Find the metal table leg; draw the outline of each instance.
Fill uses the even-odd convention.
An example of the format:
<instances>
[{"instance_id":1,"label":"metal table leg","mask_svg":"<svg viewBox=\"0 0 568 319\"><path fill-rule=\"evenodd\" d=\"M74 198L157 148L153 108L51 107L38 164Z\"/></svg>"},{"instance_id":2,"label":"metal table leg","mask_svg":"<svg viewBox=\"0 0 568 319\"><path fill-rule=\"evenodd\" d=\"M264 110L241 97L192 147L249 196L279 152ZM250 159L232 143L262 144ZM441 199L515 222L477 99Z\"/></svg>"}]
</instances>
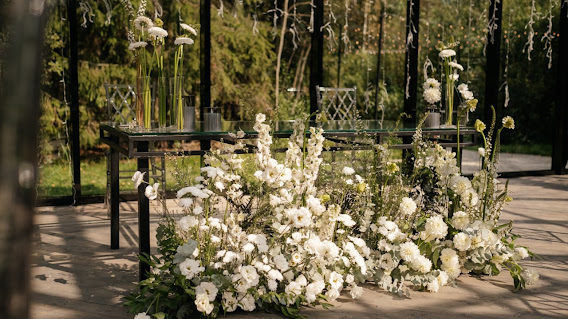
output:
<instances>
[{"instance_id":1,"label":"metal table leg","mask_svg":"<svg viewBox=\"0 0 568 319\"><path fill-rule=\"evenodd\" d=\"M119 220L119 152L115 148L111 147L110 150L110 196L111 230L111 249L119 249L119 233L120 229Z\"/></svg>"},{"instance_id":2,"label":"metal table leg","mask_svg":"<svg viewBox=\"0 0 568 319\"><path fill-rule=\"evenodd\" d=\"M137 158L137 169L144 174L144 181L147 183L142 183L138 188L138 218L139 248L139 253L143 253L150 254L150 232L149 209L149 200L145 195L145 190L149 181L149 158ZM139 280L141 281L147 278L147 274L150 270L150 266L140 261L139 264ZM139 152L148 152L148 142L138 142L137 148Z\"/></svg>"}]
</instances>

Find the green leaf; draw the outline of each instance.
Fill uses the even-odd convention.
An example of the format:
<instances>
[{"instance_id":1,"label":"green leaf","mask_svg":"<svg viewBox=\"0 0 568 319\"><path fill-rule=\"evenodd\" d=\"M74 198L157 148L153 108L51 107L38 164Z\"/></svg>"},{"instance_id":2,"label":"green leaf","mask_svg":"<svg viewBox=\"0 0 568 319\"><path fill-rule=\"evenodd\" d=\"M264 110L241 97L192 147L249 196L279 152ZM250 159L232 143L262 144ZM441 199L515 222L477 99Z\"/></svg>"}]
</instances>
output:
<instances>
[{"instance_id":1,"label":"green leaf","mask_svg":"<svg viewBox=\"0 0 568 319\"><path fill-rule=\"evenodd\" d=\"M154 314L153 313L153 317L155 317L157 319L164 319L165 317L165 313L161 312L158 313Z\"/></svg>"}]
</instances>

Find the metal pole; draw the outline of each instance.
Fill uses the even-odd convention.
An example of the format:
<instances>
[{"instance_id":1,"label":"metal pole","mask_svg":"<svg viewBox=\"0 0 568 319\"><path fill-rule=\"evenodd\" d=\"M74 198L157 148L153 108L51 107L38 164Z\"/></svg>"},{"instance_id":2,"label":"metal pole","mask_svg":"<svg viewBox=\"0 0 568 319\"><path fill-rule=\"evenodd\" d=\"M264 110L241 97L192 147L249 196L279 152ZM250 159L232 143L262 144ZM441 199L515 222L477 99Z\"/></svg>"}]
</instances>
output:
<instances>
[{"instance_id":1,"label":"metal pole","mask_svg":"<svg viewBox=\"0 0 568 319\"><path fill-rule=\"evenodd\" d=\"M311 40L312 46L310 62L310 82L309 86L310 100L310 115L318 111L316 86L321 86L323 82L323 33L321 29L323 25L324 7L324 0L314 0L315 7L314 10L314 28Z\"/></svg>"},{"instance_id":2,"label":"metal pole","mask_svg":"<svg viewBox=\"0 0 568 319\"><path fill-rule=\"evenodd\" d=\"M79 118L80 114L79 110L78 73L77 22L76 10L77 4L75 0L68 0L67 4L68 10L70 51L69 66L69 81L71 102L70 109L71 131L71 152L73 171L73 188L74 204L80 204L81 200L80 152L80 137Z\"/></svg>"},{"instance_id":3,"label":"metal pole","mask_svg":"<svg viewBox=\"0 0 568 319\"><path fill-rule=\"evenodd\" d=\"M33 220L38 172L37 163L37 150L40 109L40 100L41 56L45 21L47 14L42 2L27 0L16 0L2 6L5 11L1 12L0 25L3 32L9 21L11 26L9 43L4 57L0 103L0 177L0 233L0 319L29 318L31 247L33 228Z\"/></svg>"},{"instance_id":4,"label":"metal pole","mask_svg":"<svg viewBox=\"0 0 568 319\"><path fill-rule=\"evenodd\" d=\"M407 44L406 49L405 59L407 66L405 69L404 88L408 90L408 96L405 95L404 106L404 112L412 117L404 120L405 127L412 127L416 124L417 94L418 64L419 20L419 14L420 0L407 0L407 14L406 39L408 39L411 33L413 40L411 44Z\"/></svg>"},{"instance_id":5,"label":"metal pole","mask_svg":"<svg viewBox=\"0 0 568 319\"><path fill-rule=\"evenodd\" d=\"M568 68L568 63L565 57L568 55L568 4L564 3L561 6L560 23L558 52L557 82L555 113L554 138L552 157L552 169L558 174L565 174L568 157Z\"/></svg>"},{"instance_id":6,"label":"metal pole","mask_svg":"<svg viewBox=\"0 0 568 319\"><path fill-rule=\"evenodd\" d=\"M374 118L376 122L378 119L378 110L380 90L380 75L381 59L382 47L383 41L382 42L383 33L383 24L384 18L386 14L386 4L383 0L380 5L382 5L380 18L379 23L380 24L378 44L377 59L376 82L375 103L375 107Z\"/></svg>"},{"instance_id":7,"label":"metal pole","mask_svg":"<svg viewBox=\"0 0 568 319\"><path fill-rule=\"evenodd\" d=\"M484 119L486 123L491 123L492 115L491 106L495 107L497 114L499 114L498 101L498 93L500 85L499 79L500 75L500 55L501 33L502 9L502 2L505 0L491 0L488 14L488 18L491 22L494 14L495 18L494 22L496 27L493 31L493 34L488 30L488 40L486 50L486 65L485 74L486 72L485 91Z\"/></svg>"},{"instance_id":8,"label":"metal pole","mask_svg":"<svg viewBox=\"0 0 568 319\"><path fill-rule=\"evenodd\" d=\"M211 17L211 0L200 0L200 22L201 26L200 33L200 120L203 124L204 119L204 115L206 108L211 106ZM211 142L208 140L203 140L200 142L201 150L209 150L211 147Z\"/></svg>"}]
</instances>

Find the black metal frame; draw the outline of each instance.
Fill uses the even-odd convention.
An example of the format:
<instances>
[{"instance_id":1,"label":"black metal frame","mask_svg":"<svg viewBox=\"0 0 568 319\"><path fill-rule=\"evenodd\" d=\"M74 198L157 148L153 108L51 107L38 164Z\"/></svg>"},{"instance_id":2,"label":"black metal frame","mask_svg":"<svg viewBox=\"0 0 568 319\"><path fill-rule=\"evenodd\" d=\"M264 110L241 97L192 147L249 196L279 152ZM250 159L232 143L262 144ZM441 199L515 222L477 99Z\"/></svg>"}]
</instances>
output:
<instances>
[{"instance_id":1,"label":"black metal frame","mask_svg":"<svg viewBox=\"0 0 568 319\"><path fill-rule=\"evenodd\" d=\"M111 249L119 249L119 180L118 176L119 168L119 152L130 158L137 158L137 169L144 174L144 181L148 183L149 157L162 156L166 153L177 155L177 151L158 150L149 148L150 143L169 141L188 141L192 140L232 142L233 140L226 132L201 134L196 132L181 132L174 134L152 134L144 135L134 134L108 124L100 124L100 138L102 142L110 146L111 188L110 208L111 216ZM146 185L142 184L138 187L139 253L150 254L149 200L144 194ZM396 131L380 130L366 130L361 131L337 131L324 133L325 137L337 143L349 144L350 140L344 140L340 138L352 138L363 134L374 138L376 142L382 143L384 139L393 136L404 137L408 138L414 134L413 130ZM439 141L439 144L445 147L458 147L454 139L458 130L437 129L424 129L423 134ZM471 141L465 141L460 144L462 147L474 145L477 132L471 128L460 129L460 136L472 136ZM140 280L146 279L146 274L149 270L149 266L140 261L139 266L139 276ZM275 132L274 136L278 138L288 138L292 132ZM405 144L393 145L393 148L410 149L413 145ZM353 150L354 146L339 146L331 150ZM190 155L202 155L205 151L184 152ZM257 133L248 133L246 139L253 139L257 137ZM369 149L368 145L359 145L355 149Z\"/></svg>"}]
</instances>

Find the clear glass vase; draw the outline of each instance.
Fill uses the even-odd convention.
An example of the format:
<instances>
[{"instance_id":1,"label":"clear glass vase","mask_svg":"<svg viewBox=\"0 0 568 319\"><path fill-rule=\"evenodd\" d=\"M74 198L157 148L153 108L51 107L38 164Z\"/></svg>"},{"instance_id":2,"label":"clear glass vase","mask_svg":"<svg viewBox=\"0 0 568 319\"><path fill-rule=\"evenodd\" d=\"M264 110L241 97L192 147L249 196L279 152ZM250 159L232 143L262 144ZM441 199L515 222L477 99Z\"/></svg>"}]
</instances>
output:
<instances>
[{"instance_id":1,"label":"clear glass vase","mask_svg":"<svg viewBox=\"0 0 568 319\"><path fill-rule=\"evenodd\" d=\"M204 121L204 125L203 129L204 131L215 132L220 132L222 129L221 112L221 108L219 107L207 107L206 109L205 107L205 112L203 117Z\"/></svg>"},{"instance_id":2,"label":"clear glass vase","mask_svg":"<svg viewBox=\"0 0 568 319\"><path fill-rule=\"evenodd\" d=\"M152 111L152 102L151 84L151 80L149 76L137 77L137 90L136 113L136 120L139 126L147 129L151 129Z\"/></svg>"},{"instance_id":3,"label":"clear glass vase","mask_svg":"<svg viewBox=\"0 0 568 319\"><path fill-rule=\"evenodd\" d=\"M158 125L160 129L164 129L168 126L167 115L167 86L165 77L158 77L157 85L158 95L157 107L158 119Z\"/></svg>"},{"instance_id":4,"label":"clear glass vase","mask_svg":"<svg viewBox=\"0 0 568 319\"><path fill-rule=\"evenodd\" d=\"M193 95L187 95L183 97L183 120L184 122L183 127L183 131L187 131L190 132L195 130L195 96Z\"/></svg>"},{"instance_id":5,"label":"clear glass vase","mask_svg":"<svg viewBox=\"0 0 568 319\"><path fill-rule=\"evenodd\" d=\"M182 76L170 77L170 94L172 103L171 112L172 123L174 124L176 129L181 131L184 127L183 110L184 103L183 102L183 98L185 90L183 86L184 82L184 77Z\"/></svg>"}]
</instances>

